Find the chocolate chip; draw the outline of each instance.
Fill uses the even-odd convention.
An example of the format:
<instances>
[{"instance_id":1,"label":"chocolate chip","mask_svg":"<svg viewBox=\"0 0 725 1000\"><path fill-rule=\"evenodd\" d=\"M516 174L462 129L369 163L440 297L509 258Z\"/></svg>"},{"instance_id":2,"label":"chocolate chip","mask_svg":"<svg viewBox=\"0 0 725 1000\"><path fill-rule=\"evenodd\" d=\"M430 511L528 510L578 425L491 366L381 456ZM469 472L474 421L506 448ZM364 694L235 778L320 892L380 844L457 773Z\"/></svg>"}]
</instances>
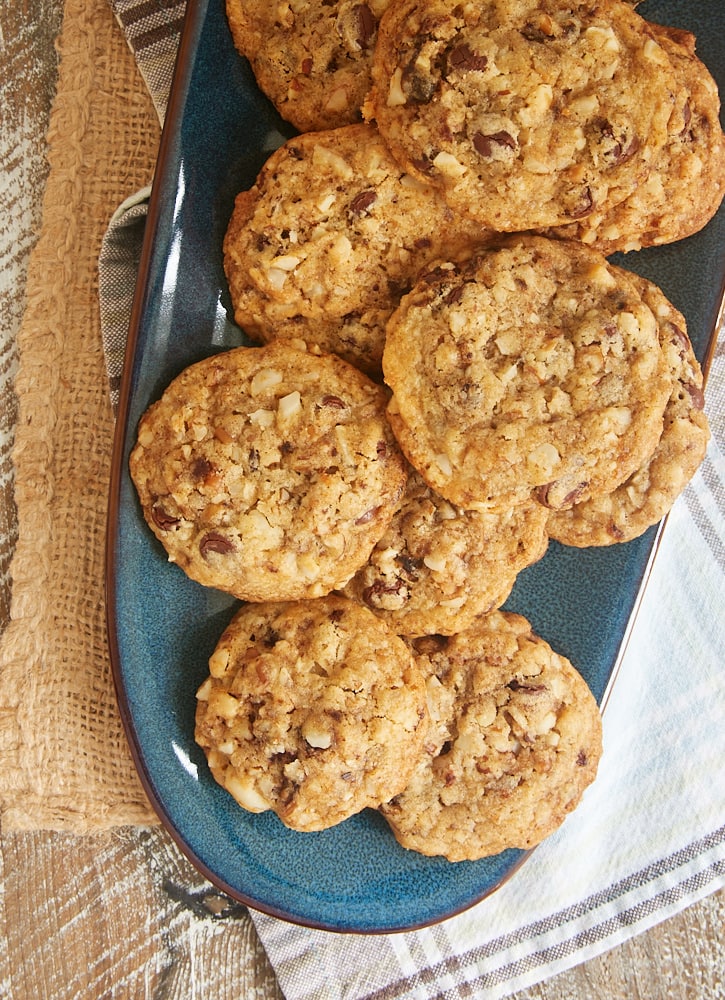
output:
<instances>
[{"instance_id":1,"label":"chocolate chip","mask_svg":"<svg viewBox=\"0 0 725 1000\"><path fill-rule=\"evenodd\" d=\"M429 103L432 99L436 91L437 85L437 81L429 76L424 76L417 72L412 72L405 75L409 99L416 103L423 104Z\"/></svg>"},{"instance_id":2,"label":"chocolate chip","mask_svg":"<svg viewBox=\"0 0 725 1000\"><path fill-rule=\"evenodd\" d=\"M509 682L508 687L513 691L523 691L533 693L538 693L546 690L546 686L542 684L527 684L519 682L515 677Z\"/></svg>"},{"instance_id":3,"label":"chocolate chip","mask_svg":"<svg viewBox=\"0 0 725 1000\"><path fill-rule=\"evenodd\" d=\"M345 409L346 405L344 401L335 395L326 395L322 398L321 405L324 406L339 409Z\"/></svg>"},{"instance_id":4,"label":"chocolate chip","mask_svg":"<svg viewBox=\"0 0 725 1000\"><path fill-rule=\"evenodd\" d=\"M191 471L192 478L199 480L204 479L212 472L213 468L212 465L205 457L199 457L192 462Z\"/></svg>"},{"instance_id":5,"label":"chocolate chip","mask_svg":"<svg viewBox=\"0 0 725 1000\"><path fill-rule=\"evenodd\" d=\"M444 302L448 305L453 305L460 301L463 297L465 286L464 284L458 284L449 290L444 297Z\"/></svg>"},{"instance_id":6,"label":"chocolate chip","mask_svg":"<svg viewBox=\"0 0 725 1000\"><path fill-rule=\"evenodd\" d=\"M199 544L200 552L203 558L207 559L209 554L213 552L224 555L231 553L234 549L234 545L229 539L217 532L212 531L204 535Z\"/></svg>"},{"instance_id":7,"label":"chocolate chip","mask_svg":"<svg viewBox=\"0 0 725 1000\"><path fill-rule=\"evenodd\" d=\"M475 149L481 156L488 158L492 157L494 145L496 145L514 150L518 147L516 141L507 131L499 131L493 134L487 135L479 131L474 134L472 142Z\"/></svg>"},{"instance_id":8,"label":"chocolate chip","mask_svg":"<svg viewBox=\"0 0 725 1000\"><path fill-rule=\"evenodd\" d=\"M370 45L375 34L377 25L375 17L368 4L359 4L354 9L357 26L357 42L361 49L367 49Z\"/></svg>"},{"instance_id":9,"label":"chocolate chip","mask_svg":"<svg viewBox=\"0 0 725 1000\"><path fill-rule=\"evenodd\" d=\"M686 333L675 324L668 320L666 324L671 343L676 346L681 356L684 357L689 349L690 345L689 339Z\"/></svg>"},{"instance_id":10,"label":"chocolate chip","mask_svg":"<svg viewBox=\"0 0 725 1000\"><path fill-rule=\"evenodd\" d=\"M354 522L356 526L368 524L377 516L380 510L380 506L376 506L367 511L359 517Z\"/></svg>"},{"instance_id":11,"label":"chocolate chip","mask_svg":"<svg viewBox=\"0 0 725 1000\"><path fill-rule=\"evenodd\" d=\"M705 398L702 389L697 386L693 383L683 383L683 386L690 396L694 410L701 410L704 408Z\"/></svg>"},{"instance_id":12,"label":"chocolate chip","mask_svg":"<svg viewBox=\"0 0 725 1000\"><path fill-rule=\"evenodd\" d=\"M625 147L621 142L615 143L610 155L615 165L621 165L631 159L638 151L641 145L639 138L635 135Z\"/></svg>"},{"instance_id":13,"label":"chocolate chip","mask_svg":"<svg viewBox=\"0 0 725 1000\"><path fill-rule=\"evenodd\" d=\"M554 492L560 484L557 480L552 482L538 487L534 490L534 495L540 504L550 509L568 509L580 500L588 486L588 482L582 482L577 485L560 499L554 497Z\"/></svg>"},{"instance_id":14,"label":"chocolate chip","mask_svg":"<svg viewBox=\"0 0 725 1000\"><path fill-rule=\"evenodd\" d=\"M416 582L418 578L418 571L422 565L422 560L403 554L397 557L398 562L408 578Z\"/></svg>"},{"instance_id":15,"label":"chocolate chip","mask_svg":"<svg viewBox=\"0 0 725 1000\"><path fill-rule=\"evenodd\" d=\"M377 200L377 193L371 188L361 192L354 198L350 204L350 210L353 215L360 215L368 210Z\"/></svg>"},{"instance_id":16,"label":"chocolate chip","mask_svg":"<svg viewBox=\"0 0 725 1000\"><path fill-rule=\"evenodd\" d=\"M587 186L582 192L580 200L568 213L572 219L577 219L582 218L591 213L594 204L591 189Z\"/></svg>"},{"instance_id":17,"label":"chocolate chip","mask_svg":"<svg viewBox=\"0 0 725 1000\"><path fill-rule=\"evenodd\" d=\"M578 766L585 766L588 762L588 758L586 753L582 748L577 755L576 762Z\"/></svg>"},{"instance_id":18,"label":"chocolate chip","mask_svg":"<svg viewBox=\"0 0 725 1000\"><path fill-rule=\"evenodd\" d=\"M161 506L154 506L151 511L152 517L154 522L159 529L163 531L169 531L180 523L180 519L169 514Z\"/></svg>"},{"instance_id":19,"label":"chocolate chip","mask_svg":"<svg viewBox=\"0 0 725 1000\"><path fill-rule=\"evenodd\" d=\"M446 61L447 73L455 71L461 72L476 71L481 71L485 70L488 64L488 60L485 55L481 55L472 50L467 43L462 43L452 47L448 52Z\"/></svg>"},{"instance_id":20,"label":"chocolate chip","mask_svg":"<svg viewBox=\"0 0 725 1000\"><path fill-rule=\"evenodd\" d=\"M362 593L362 598L365 603L372 607L376 606L381 598L386 595L397 595L406 590L405 584L402 580L398 579L394 584L386 584L381 581L377 581L369 587L365 588Z\"/></svg>"}]
</instances>

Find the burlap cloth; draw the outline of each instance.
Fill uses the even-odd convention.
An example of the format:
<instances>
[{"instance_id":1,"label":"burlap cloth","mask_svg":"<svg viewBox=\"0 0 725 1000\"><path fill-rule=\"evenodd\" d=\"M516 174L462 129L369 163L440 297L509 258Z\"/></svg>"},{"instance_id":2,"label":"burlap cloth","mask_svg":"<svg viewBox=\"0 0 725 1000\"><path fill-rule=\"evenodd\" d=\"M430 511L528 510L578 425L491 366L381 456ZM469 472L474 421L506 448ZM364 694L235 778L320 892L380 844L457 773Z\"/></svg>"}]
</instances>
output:
<instances>
[{"instance_id":1,"label":"burlap cloth","mask_svg":"<svg viewBox=\"0 0 725 1000\"><path fill-rule=\"evenodd\" d=\"M20 367L16 382L19 412L13 455L19 536L12 565L11 619L0 648L0 821L4 830L51 828L82 832L118 824L156 822L135 773L116 707L104 623L104 542L108 478L113 426L100 332L96 267L103 233L117 204L151 180L160 134L158 116L107 0L67 0L61 35L59 81L48 133L50 170L44 201L42 230L29 265L26 309L18 340Z\"/></svg>"}]
</instances>

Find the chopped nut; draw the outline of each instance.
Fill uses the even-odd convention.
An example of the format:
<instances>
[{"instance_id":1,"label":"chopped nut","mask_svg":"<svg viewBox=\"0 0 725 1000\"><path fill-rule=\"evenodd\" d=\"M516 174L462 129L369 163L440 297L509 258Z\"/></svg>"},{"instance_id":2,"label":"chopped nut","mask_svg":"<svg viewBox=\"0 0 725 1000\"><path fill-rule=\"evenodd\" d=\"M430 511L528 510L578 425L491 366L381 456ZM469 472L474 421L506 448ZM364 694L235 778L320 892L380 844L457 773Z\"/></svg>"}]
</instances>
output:
<instances>
[{"instance_id":1,"label":"chopped nut","mask_svg":"<svg viewBox=\"0 0 725 1000\"><path fill-rule=\"evenodd\" d=\"M222 678L226 672L229 662L229 650L224 648L218 648L212 655L209 660L209 668L211 676L215 678Z\"/></svg>"},{"instance_id":2,"label":"chopped nut","mask_svg":"<svg viewBox=\"0 0 725 1000\"><path fill-rule=\"evenodd\" d=\"M198 701L207 702L213 685L212 678L208 677L199 688L196 694L196 698Z\"/></svg>"},{"instance_id":3,"label":"chopped nut","mask_svg":"<svg viewBox=\"0 0 725 1000\"><path fill-rule=\"evenodd\" d=\"M273 388L282 382L283 378L281 373L273 369L266 368L261 370L255 374L251 381L250 388L250 392L252 396L258 395L265 391Z\"/></svg>"},{"instance_id":4,"label":"chopped nut","mask_svg":"<svg viewBox=\"0 0 725 1000\"><path fill-rule=\"evenodd\" d=\"M288 420L301 413L302 409L301 398L300 392L296 390L278 399L278 418L281 420Z\"/></svg>"},{"instance_id":5,"label":"chopped nut","mask_svg":"<svg viewBox=\"0 0 725 1000\"><path fill-rule=\"evenodd\" d=\"M208 711L210 716L217 716L228 721L235 717L239 709L239 702L227 692L218 687L212 690L209 694L208 701Z\"/></svg>"},{"instance_id":6,"label":"chopped nut","mask_svg":"<svg viewBox=\"0 0 725 1000\"><path fill-rule=\"evenodd\" d=\"M333 739L332 733L321 726L317 720L307 718L303 724L301 729L302 735L306 742L312 747L318 749L327 749L332 745Z\"/></svg>"},{"instance_id":7,"label":"chopped nut","mask_svg":"<svg viewBox=\"0 0 725 1000\"><path fill-rule=\"evenodd\" d=\"M391 78L387 99L387 106L392 107L401 106L407 104L407 98L402 88L402 67L397 67Z\"/></svg>"},{"instance_id":8,"label":"chopped nut","mask_svg":"<svg viewBox=\"0 0 725 1000\"><path fill-rule=\"evenodd\" d=\"M226 789L243 808L256 813L265 811L271 807L268 801L264 798L251 781L241 779L230 770L224 775L224 785Z\"/></svg>"},{"instance_id":9,"label":"chopped nut","mask_svg":"<svg viewBox=\"0 0 725 1000\"><path fill-rule=\"evenodd\" d=\"M459 178L466 173L466 167L455 157L451 154L441 150L433 159L433 164L441 173L454 178Z\"/></svg>"}]
</instances>

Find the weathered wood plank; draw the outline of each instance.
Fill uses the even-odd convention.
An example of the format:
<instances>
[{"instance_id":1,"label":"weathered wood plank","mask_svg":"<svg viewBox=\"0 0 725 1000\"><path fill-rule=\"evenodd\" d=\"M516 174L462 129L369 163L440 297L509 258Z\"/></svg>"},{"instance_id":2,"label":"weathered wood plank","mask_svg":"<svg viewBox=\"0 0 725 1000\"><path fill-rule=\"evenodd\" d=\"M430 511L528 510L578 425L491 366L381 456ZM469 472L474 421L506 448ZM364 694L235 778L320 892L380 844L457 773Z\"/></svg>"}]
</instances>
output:
<instances>
[{"instance_id":1,"label":"weathered wood plank","mask_svg":"<svg viewBox=\"0 0 725 1000\"><path fill-rule=\"evenodd\" d=\"M4 942L0 941L0 996L13 1000L74 1000L78 998L132 998L136 1000L284 1000L246 910L212 888L186 860L168 835L161 829L122 828L115 832L86 837L44 832L5 834L2 838L2 861L5 877ZM725 994L725 890L698 903L677 916L606 954L515 996L515 1000L721 1000Z\"/></svg>"},{"instance_id":2,"label":"weathered wood plank","mask_svg":"<svg viewBox=\"0 0 725 1000\"><path fill-rule=\"evenodd\" d=\"M0 132L0 304L0 633L8 621L10 600L10 561L17 534L17 521L14 503L11 454L17 410L13 389L13 381L17 367L16 335L23 313L28 262L39 228L42 191L48 169L45 157L45 138L56 77L56 60L53 43L60 26L63 0L0 0L0 106L2 113Z\"/></svg>"},{"instance_id":3,"label":"weathered wood plank","mask_svg":"<svg viewBox=\"0 0 725 1000\"><path fill-rule=\"evenodd\" d=\"M168 836L159 830L121 828L114 832L86 837L40 832L5 835L2 841L4 887L5 971L0 977L1 996L14 1000L69 1000L77 998L154 998L168 1000L281 1000L282 996L246 909L218 893L189 865Z\"/></svg>"}]
</instances>

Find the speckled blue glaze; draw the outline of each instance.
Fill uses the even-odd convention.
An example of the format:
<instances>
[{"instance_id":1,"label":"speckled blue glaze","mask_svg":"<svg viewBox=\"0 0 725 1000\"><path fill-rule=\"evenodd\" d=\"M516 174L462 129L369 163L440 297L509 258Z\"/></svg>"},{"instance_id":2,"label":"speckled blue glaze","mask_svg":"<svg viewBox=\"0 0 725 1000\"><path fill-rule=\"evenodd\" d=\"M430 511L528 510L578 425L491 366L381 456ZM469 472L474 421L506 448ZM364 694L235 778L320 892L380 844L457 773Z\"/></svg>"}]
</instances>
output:
<instances>
[{"instance_id":1,"label":"speckled blue glaze","mask_svg":"<svg viewBox=\"0 0 725 1000\"><path fill-rule=\"evenodd\" d=\"M181 53L162 141L133 316L110 493L107 563L109 641L120 709L141 778L160 817L194 863L220 887L247 904L299 923L344 931L395 931L431 923L464 909L494 890L527 856L516 850L478 862L453 864L402 850L376 812L367 811L322 834L299 834L288 830L271 814L255 816L242 811L212 779L193 737L195 690L207 674L207 659L236 605L229 597L195 584L170 563L145 526L127 472L127 461L139 416L181 369L206 355L245 342L232 321L222 266L222 240L236 192L250 186L267 155L290 131L260 95L246 63L235 54L224 16L222 0L190 0ZM553 544L543 560L521 574L506 607L526 615L538 631L579 667L600 703L605 699L654 550L657 528L634 542L606 549L574 550ZM686 317L698 357L705 357L721 297L725 247L725 215L722 211L703 232L679 244L626 256L620 263L656 281ZM725 89L725 5L719 0L646 0L639 9L646 17L693 30L699 38L698 51Z\"/></svg>"}]
</instances>

